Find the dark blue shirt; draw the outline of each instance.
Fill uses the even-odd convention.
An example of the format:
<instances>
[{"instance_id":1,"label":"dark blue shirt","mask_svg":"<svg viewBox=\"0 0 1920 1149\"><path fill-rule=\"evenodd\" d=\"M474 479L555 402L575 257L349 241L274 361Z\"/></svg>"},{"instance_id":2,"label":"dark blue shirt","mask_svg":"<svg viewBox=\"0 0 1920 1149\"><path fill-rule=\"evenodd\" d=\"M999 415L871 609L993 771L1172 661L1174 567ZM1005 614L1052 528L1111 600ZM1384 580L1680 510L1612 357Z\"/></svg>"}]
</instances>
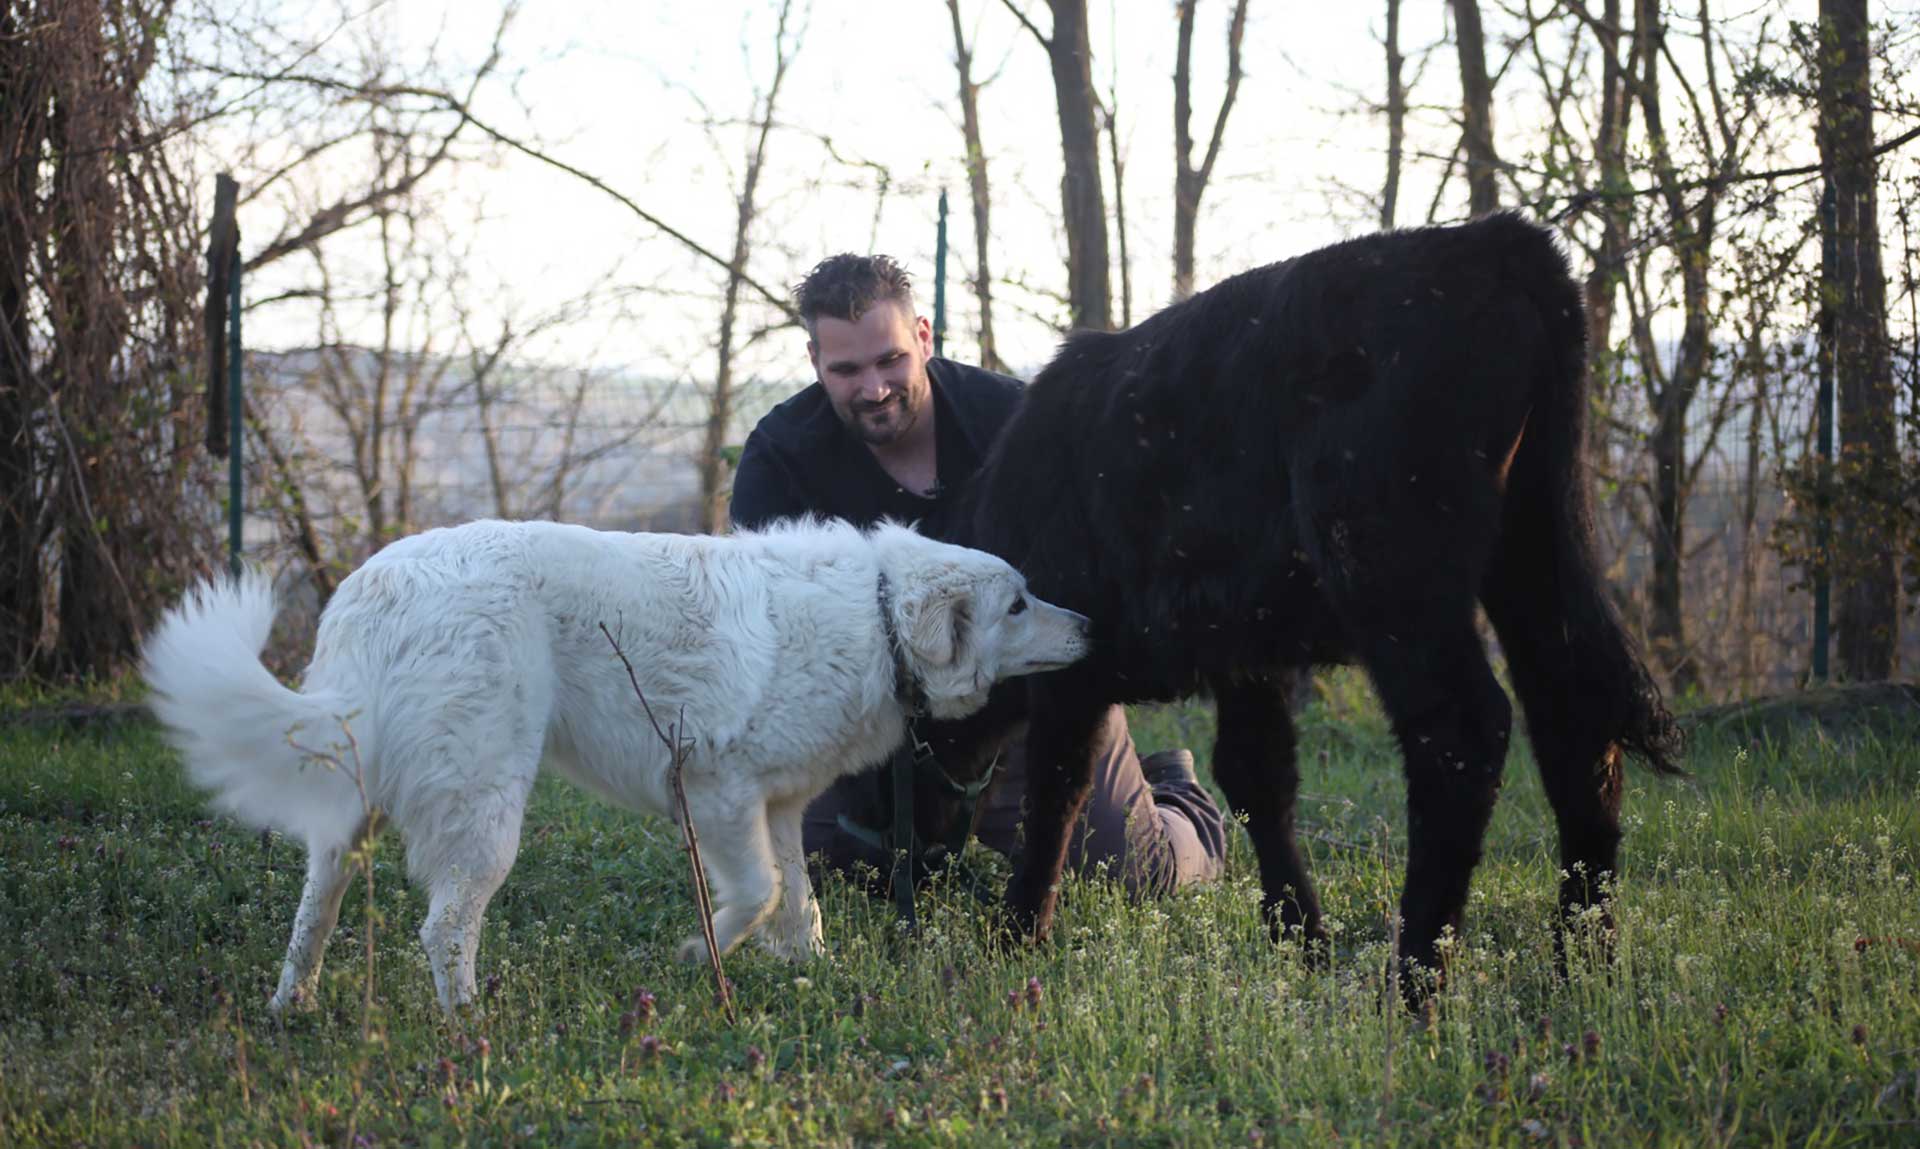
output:
<instances>
[{"instance_id":1,"label":"dark blue shirt","mask_svg":"<svg viewBox=\"0 0 1920 1149\"><path fill-rule=\"evenodd\" d=\"M951 537L950 513L959 490L979 468L994 437L1013 414L1024 386L1017 379L936 357L927 366L935 412L937 486L930 495L907 491L883 469L867 446L840 422L822 385L817 381L767 412L747 439L735 476L729 514L737 529L756 529L776 520L808 514L844 519L864 528L884 518L919 525L922 534L944 539Z\"/></svg>"}]
</instances>

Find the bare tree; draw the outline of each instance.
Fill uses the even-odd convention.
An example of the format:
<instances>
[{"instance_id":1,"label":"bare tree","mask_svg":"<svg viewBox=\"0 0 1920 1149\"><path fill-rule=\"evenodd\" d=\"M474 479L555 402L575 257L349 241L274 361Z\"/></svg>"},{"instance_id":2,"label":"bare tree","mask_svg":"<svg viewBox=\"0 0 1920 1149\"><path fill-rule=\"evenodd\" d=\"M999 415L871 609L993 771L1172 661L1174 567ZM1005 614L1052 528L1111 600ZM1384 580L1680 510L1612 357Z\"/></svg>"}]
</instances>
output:
<instances>
[{"instance_id":1,"label":"bare tree","mask_svg":"<svg viewBox=\"0 0 1920 1149\"><path fill-rule=\"evenodd\" d=\"M1120 324L1122 328L1132 326L1132 308L1133 298L1125 192L1126 152L1121 143L1119 123L1118 71L1116 63L1110 71L1107 97L1102 107L1103 124L1108 138L1108 151L1113 180L1114 198L1115 234L1121 283L1121 307ZM1110 44L1110 55L1117 57Z\"/></svg>"},{"instance_id":2,"label":"bare tree","mask_svg":"<svg viewBox=\"0 0 1920 1149\"><path fill-rule=\"evenodd\" d=\"M526 316L510 303L495 303L494 327L481 331L472 300L500 298L473 283L456 230L433 225L434 197L418 192L389 207L390 219L376 229L377 265L360 278L336 274L327 248L314 250L317 339L310 348L251 356L247 422L252 443L255 509L275 519L281 546L298 556L323 604L343 575L386 541L438 523L486 512L502 518L561 517L582 473L610 455L645 448L673 433L662 416L673 389L660 390L639 412L613 406L602 374L587 369L531 367L517 361L543 333L615 322L604 282L547 311ZM371 342L357 342L349 333L369 327L378 334Z\"/></svg>"},{"instance_id":3,"label":"bare tree","mask_svg":"<svg viewBox=\"0 0 1920 1149\"><path fill-rule=\"evenodd\" d=\"M1403 67L1405 59L1400 50L1400 0L1387 0L1385 38L1384 42L1387 80L1385 109L1388 123L1387 167L1381 196L1380 227L1384 230L1395 227L1404 148L1406 109L1406 92L1403 81Z\"/></svg>"},{"instance_id":4,"label":"bare tree","mask_svg":"<svg viewBox=\"0 0 1920 1149\"><path fill-rule=\"evenodd\" d=\"M1717 62L1724 49L1703 0L1696 17L1706 65L1699 85L1679 79L1705 177L1692 178L1683 170L1666 126L1661 61L1670 61L1661 0L1636 0L1635 53L1641 66L1631 79L1645 128L1653 184L1669 258L1680 285L1680 335L1669 356L1653 337L1652 259L1638 260L1639 299L1628 285L1634 358L1654 424L1647 446L1650 466L1652 567L1648 635L1653 651L1678 694L1699 685L1701 669L1686 637L1681 571L1686 558L1686 503L1706 452L1689 455L1689 424L1695 401L1711 381L1714 359L1712 266L1723 200L1749 146L1748 125L1756 119L1751 90L1740 107L1730 105L1722 88ZM1712 442L1725 419L1733 396L1726 391L1708 413L1705 441Z\"/></svg>"},{"instance_id":5,"label":"bare tree","mask_svg":"<svg viewBox=\"0 0 1920 1149\"><path fill-rule=\"evenodd\" d=\"M990 252L991 226L991 195L986 154L982 140L979 106L980 83L975 80L973 72L974 56L963 29L958 0L947 0L953 32L975 244L975 257L971 283L979 311L979 363L988 370L1003 371L1005 367L998 354L993 328L992 283Z\"/></svg>"},{"instance_id":6,"label":"bare tree","mask_svg":"<svg viewBox=\"0 0 1920 1149\"><path fill-rule=\"evenodd\" d=\"M329 104L405 111L409 133L432 121L451 125L405 176L353 190L320 204L284 229L253 261L268 262L379 218L382 205L412 193L432 170L450 170L461 162L455 145L461 132L530 157L614 199L650 226L724 273L715 366L707 387L697 468L703 492L701 522L711 526L727 476L722 455L737 399L739 350L766 332L740 332L745 296L756 297L790 320L791 302L751 273L754 225L763 191L761 183L779 92L798 37L787 36L793 4L780 6L780 40L773 89L757 101L748 129L745 172L735 191L734 241L723 255L595 175L550 153L537 140L503 131L475 112L472 101L479 82L500 60L504 21L488 58L464 90L428 81L394 83L383 60L360 75L341 75L311 67L303 56L289 63L263 59L243 67L222 66L220 76L268 87L311 90ZM487 378L460 392L490 412L497 398ZM398 474L384 481L370 510L375 518L388 515L386 484L405 477ZM338 141L324 137L307 154L316 155L338 147ZM556 502L568 469L564 464L554 472ZM481 414L483 428L492 422L490 413Z\"/></svg>"},{"instance_id":7,"label":"bare tree","mask_svg":"<svg viewBox=\"0 0 1920 1149\"><path fill-rule=\"evenodd\" d=\"M734 415L736 335L741 296L753 249L753 230L758 214L758 197L780 91L804 30L788 37L792 0L781 0L774 37L774 62L771 80L764 94L757 96L744 171L735 198L736 211L733 248L725 282L719 326L716 371L710 392L702 447L697 466L707 528L717 534L727 529L726 460L722 452L730 437Z\"/></svg>"},{"instance_id":8,"label":"bare tree","mask_svg":"<svg viewBox=\"0 0 1920 1149\"><path fill-rule=\"evenodd\" d=\"M254 280L281 288L276 295L250 291L250 312L276 311L284 324L311 317L317 337L303 349L251 354L246 415L251 473L249 510L272 518L280 536L271 546L298 555L323 602L341 576L384 543L427 525L488 510L500 516L558 514L577 473L613 443L630 444L642 430L601 422L577 442L590 377L526 369L514 361L531 339L584 316L589 305L577 299L528 318L499 285L482 288L470 276L484 207L475 203L471 222L448 223L457 178L501 149L464 111L482 82L495 75L513 12L507 10L483 59L468 73L435 86L442 46L428 45L429 66L397 55L378 19L353 16L327 44L293 44L291 62L253 47L267 37L241 37L241 48L195 67L245 94L252 119L270 126L271 149L251 135L240 148L254 220L282 216L248 260ZM456 486L482 451L490 499L478 504ZM390 82L401 71L414 83Z\"/></svg>"},{"instance_id":9,"label":"bare tree","mask_svg":"<svg viewBox=\"0 0 1920 1149\"><path fill-rule=\"evenodd\" d=\"M1831 318L1831 345L1837 391L1841 489L1863 492L1893 492L1901 486L1895 404L1878 221L1877 166L1874 154L1870 29L1867 0L1822 0L1819 6L1818 141L1835 210L1823 224L1834 257L1822 289ZM1874 509L1875 497L1841 498L1834 537L1844 540L1844 561L1836 562L1838 658L1842 674L1855 681L1884 680L1892 675L1899 628L1895 516Z\"/></svg>"},{"instance_id":10,"label":"bare tree","mask_svg":"<svg viewBox=\"0 0 1920 1149\"><path fill-rule=\"evenodd\" d=\"M1726 320L1737 346L1731 383L1748 395L1742 461L1739 477L1738 538L1739 567L1730 619L1733 642L1731 684L1740 695L1752 692L1759 678L1760 637L1756 621L1760 568L1766 549L1762 544L1760 515L1766 459L1772 446L1765 437L1770 422L1776 424L1787 379L1806 365L1795 353L1798 344L1778 340L1785 321L1783 302L1796 278L1789 273L1814 230L1809 220L1798 236L1782 236L1775 247L1759 237L1735 247L1728 272L1731 279Z\"/></svg>"},{"instance_id":11,"label":"bare tree","mask_svg":"<svg viewBox=\"0 0 1920 1149\"><path fill-rule=\"evenodd\" d=\"M300 378L300 389L327 413L344 438L345 458L335 461L355 499L351 510L345 509L323 559L343 571L387 543L416 529L415 480L418 459L417 440L423 421L446 405L455 348L436 343L438 290L445 285L419 268L424 241L416 204L384 204L376 216L377 281L370 286L377 338L365 346L347 334L353 317L343 314L343 304L364 298L358 285L341 285L323 248L312 252L318 276L319 338L310 362ZM286 475L287 483L301 484L305 476Z\"/></svg>"},{"instance_id":12,"label":"bare tree","mask_svg":"<svg viewBox=\"0 0 1920 1149\"><path fill-rule=\"evenodd\" d=\"M1459 58L1462 95L1462 131L1469 191L1469 211L1475 217L1497 210L1499 206L1498 179L1500 162L1495 148L1491 106L1492 86L1487 73L1484 38L1478 0L1449 0L1454 18L1455 40Z\"/></svg>"},{"instance_id":13,"label":"bare tree","mask_svg":"<svg viewBox=\"0 0 1920 1149\"><path fill-rule=\"evenodd\" d=\"M176 152L163 146L162 122L174 109L149 104L144 91L172 28L172 4L137 0L107 7L27 0L0 10L0 345L0 677L109 674L132 653L145 620L190 577L209 533L203 526L208 494L189 466L200 443L190 383L199 345L200 244L190 181Z\"/></svg>"},{"instance_id":14,"label":"bare tree","mask_svg":"<svg viewBox=\"0 0 1920 1149\"><path fill-rule=\"evenodd\" d=\"M1068 294L1072 326L1079 328L1110 329L1112 318L1107 218L1099 159L1098 99L1093 86L1086 0L1049 0L1053 18L1051 35L1041 32L1014 0L1002 1L1048 54L1053 76L1063 153L1062 203L1068 250Z\"/></svg>"},{"instance_id":15,"label":"bare tree","mask_svg":"<svg viewBox=\"0 0 1920 1149\"><path fill-rule=\"evenodd\" d=\"M1197 0L1180 0L1177 4L1178 28L1174 82L1175 181L1174 214L1174 299L1185 299L1194 292L1195 234L1200 203L1212 174L1223 141L1225 128L1242 78L1242 47L1249 0L1236 0L1227 31L1228 67L1225 88L1202 161L1196 168L1193 161L1191 78L1191 49Z\"/></svg>"},{"instance_id":16,"label":"bare tree","mask_svg":"<svg viewBox=\"0 0 1920 1149\"><path fill-rule=\"evenodd\" d=\"M1635 53L1624 65L1620 57L1621 25L1621 0L1604 0L1602 14L1593 27L1601 58L1600 92L1594 150L1598 171L1600 238L1585 285L1589 339L1590 374L1597 380L1610 380L1614 374L1612 330L1619 284L1622 276L1633 206L1625 194L1629 188L1627 154L1632 104L1628 96L1628 83L1638 57Z\"/></svg>"}]
</instances>

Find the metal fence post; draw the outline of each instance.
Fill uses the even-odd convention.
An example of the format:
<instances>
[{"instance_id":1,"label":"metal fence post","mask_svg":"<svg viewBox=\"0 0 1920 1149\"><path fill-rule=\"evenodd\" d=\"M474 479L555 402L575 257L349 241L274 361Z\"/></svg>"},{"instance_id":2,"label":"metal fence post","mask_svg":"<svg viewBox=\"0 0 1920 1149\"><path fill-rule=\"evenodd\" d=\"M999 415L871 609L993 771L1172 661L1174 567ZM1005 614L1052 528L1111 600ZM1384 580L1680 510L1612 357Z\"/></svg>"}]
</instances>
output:
<instances>
[{"instance_id":1,"label":"metal fence post","mask_svg":"<svg viewBox=\"0 0 1920 1149\"><path fill-rule=\"evenodd\" d=\"M1818 335L1818 383L1815 416L1819 499L1817 503L1816 547L1817 553L1813 591L1814 598L1812 680L1823 684L1829 676L1830 612L1831 514L1832 510L1834 373L1835 337L1831 296L1834 277L1837 273L1836 192L1830 177L1825 183L1821 204L1823 234Z\"/></svg>"},{"instance_id":2,"label":"metal fence post","mask_svg":"<svg viewBox=\"0 0 1920 1149\"><path fill-rule=\"evenodd\" d=\"M229 468L229 534L230 568L237 580L242 568L243 482L242 460L244 439L243 404L242 283L242 262L236 237L231 256L228 354L227 359L230 442L228 454Z\"/></svg>"},{"instance_id":3,"label":"metal fence post","mask_svg":"<svg viewBox=\"0 0 1920 1149\"><path fill-rule=\"evenodd\" d=\"M933 337L935 356L944 356L944 338L946 327L945 274L946 269L948 202L946 190L942 189L938 202L938 216L935 262Z\"/></svg>"}]
</instances>

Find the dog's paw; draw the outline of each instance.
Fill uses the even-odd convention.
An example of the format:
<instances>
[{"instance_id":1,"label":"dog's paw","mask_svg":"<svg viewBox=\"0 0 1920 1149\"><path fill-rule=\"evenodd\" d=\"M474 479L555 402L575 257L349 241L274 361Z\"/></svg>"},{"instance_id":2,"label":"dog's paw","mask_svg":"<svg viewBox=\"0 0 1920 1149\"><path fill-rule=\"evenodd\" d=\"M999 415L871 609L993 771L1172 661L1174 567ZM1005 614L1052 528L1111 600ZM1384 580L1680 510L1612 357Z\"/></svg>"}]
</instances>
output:
<instances>
[{"instance_id":1,"label":"dog's paw","mask_svg":"<svg viewBox=\"0 0 1920 1149\"><path fill-rule=\"evenodd\" d=\"M761 948L771 955L796 963L808 961L825 955L826 949L823 938L817 930L787 932L767 931L757 939Z\"/></svg>"},{"instance_id":2,"label":"dog's paw","mask_svg":"<svg viewBox=\"0 0 1920 1149\"><path fill-rule=\"evenodd\" d=\"M284 987L276 991L269 1001L268 1010L271 1015L279 1017L316 1012L318 1008L314 986L296 986Z\"/></svg>"},{"instance_id":3,"label":"dog's paw","mask_svg":"<svg viewBox=\"0 0 1920 1149\"><path fill-rule=\"evenodd\" d=\"M676 949L676 959L685 964L704 964L708 962L708 950L704 937L695 934L683 941Z\"/></svg>"}]
</instances>

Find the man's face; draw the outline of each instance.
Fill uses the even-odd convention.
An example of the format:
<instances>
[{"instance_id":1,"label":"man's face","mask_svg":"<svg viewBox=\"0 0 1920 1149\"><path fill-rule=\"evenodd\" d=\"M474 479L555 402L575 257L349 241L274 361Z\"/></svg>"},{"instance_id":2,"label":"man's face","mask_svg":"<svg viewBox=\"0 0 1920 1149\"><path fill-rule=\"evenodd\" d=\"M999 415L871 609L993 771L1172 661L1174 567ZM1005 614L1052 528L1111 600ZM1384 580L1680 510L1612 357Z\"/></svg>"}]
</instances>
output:
<instances>
[{"instance_id":1,"label":"man's face","mask_svg":"<svg viewBox=\"0 0 1920 1149\"><path fill-rule=\"evenodd\" d=\"M808 345L809 357L837 415L852 433L870 445L885 446L898 440L922 418L932 401L926 366L932 352L930 323L923 317L915 317L906 305L890 301L878 303L853 322L824 316L815 319L813 340Z\"/></svg>"}]
</instances>

